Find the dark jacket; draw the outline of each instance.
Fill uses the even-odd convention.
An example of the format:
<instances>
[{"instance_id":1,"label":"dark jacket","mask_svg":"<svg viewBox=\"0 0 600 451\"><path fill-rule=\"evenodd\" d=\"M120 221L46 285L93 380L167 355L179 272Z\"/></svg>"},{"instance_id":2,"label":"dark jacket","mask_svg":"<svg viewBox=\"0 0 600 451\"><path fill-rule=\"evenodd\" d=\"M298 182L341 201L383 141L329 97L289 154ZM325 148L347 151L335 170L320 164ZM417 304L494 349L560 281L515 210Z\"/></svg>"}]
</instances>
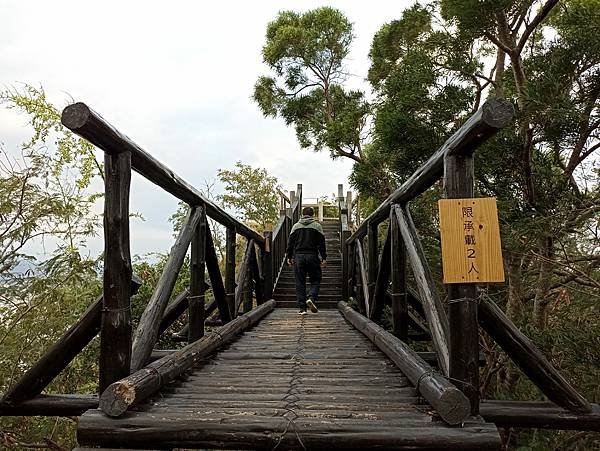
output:
<instances>
[{"instance_id":1,"label":"dark jacket","mask_svg":"<svg viewBox=\"0 0 600 451\"><path fill-rule=\"evenodd\" d=\"M287 251L287 258L291 259L295 253L299 253L320 255L322 260L326 260L326 253L325 238L321 224L312 217L308 216L303 216L292 228L288 242Z\"/></svg>"}]
</instances>

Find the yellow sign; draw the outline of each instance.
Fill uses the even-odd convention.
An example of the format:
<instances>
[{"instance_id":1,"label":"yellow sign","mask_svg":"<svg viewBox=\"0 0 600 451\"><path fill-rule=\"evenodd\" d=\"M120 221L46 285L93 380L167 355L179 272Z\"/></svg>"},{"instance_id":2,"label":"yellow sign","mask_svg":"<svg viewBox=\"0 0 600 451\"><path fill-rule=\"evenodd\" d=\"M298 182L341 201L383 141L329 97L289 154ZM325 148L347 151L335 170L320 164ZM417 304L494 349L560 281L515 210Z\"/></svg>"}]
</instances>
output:
<instances>
[{"instance_id":1,"label":"yellow sign","mask_svg":"<svg viewBox=\"0 0 600 451\"><path fill-rule=\"evenodd\" d=\"M473 198L471 199L445 199L439 200L440 225L442 249L443 279L445 284L458 283L505 282L497 209L495 198Z\"/></svg>"}]
</instances>

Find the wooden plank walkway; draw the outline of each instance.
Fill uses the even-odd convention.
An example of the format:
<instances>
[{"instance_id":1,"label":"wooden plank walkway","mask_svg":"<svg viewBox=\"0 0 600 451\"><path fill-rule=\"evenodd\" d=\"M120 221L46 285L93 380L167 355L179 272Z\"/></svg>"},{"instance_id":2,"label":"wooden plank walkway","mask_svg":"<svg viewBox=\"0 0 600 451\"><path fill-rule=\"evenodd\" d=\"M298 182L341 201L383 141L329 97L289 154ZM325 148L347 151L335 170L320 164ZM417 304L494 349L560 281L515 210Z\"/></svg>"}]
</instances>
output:
<instances>
[{"instance_id":1,"label":"wooden plank walkway","mask_svg":"<svg viewBox=\"0 0 600 451\"><path fill-rule=\"evenodd\" d=\"M212 358L198 366L184 380L170 385L151 401L119 419L112 419L95 410L86 412L80 419L78 437L81 445L166 449L171 448L282 449L500 449L499 437L495 426L476 418L461 427L450 427L439 420L395 365L366 338L345 321L337 311L331 310L300 317L294 309L279 308Z\"/></svg>"}]
</instances>

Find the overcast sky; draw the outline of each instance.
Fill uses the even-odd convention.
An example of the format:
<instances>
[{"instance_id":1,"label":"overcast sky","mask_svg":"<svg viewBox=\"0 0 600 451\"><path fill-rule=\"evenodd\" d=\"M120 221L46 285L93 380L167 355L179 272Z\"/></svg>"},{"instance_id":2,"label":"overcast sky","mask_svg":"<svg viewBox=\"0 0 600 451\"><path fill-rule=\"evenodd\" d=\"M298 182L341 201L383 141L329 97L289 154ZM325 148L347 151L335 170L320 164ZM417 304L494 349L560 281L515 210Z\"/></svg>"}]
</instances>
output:
<instances>
[{"instance_id":1,"label":"overcast sky","mask_svg":"<svg viewBox=\"0 0 600 451\"><path fill-rule=\"evenodd\" d=\"M383 24L399 17L402 10L413 1L255 1L104 1L100 2L0 0L0 14L3 18L0 30L0 83L6 87L26 83L43 86L51 102L63 108L72 99L85 102L190 183L200 187L204 180L214 179L218 168L231 169L237 160L265 168L289 190L302 182L306 198L336 193L338 182L347 186L351 163L345 160L331 161L328 156L299 149L293 129L284 126L283 121L264 118L251 99L253 85L259 75L268 73L260 55L267 23L281 10L306 10L326 5L341 9L354 25L355 38L347 65L352 86L368 89L364 80L369 66L368 53L372 37ZM135 174L132 183L131 208L142 214L146 221L132 220L132 254L165 251L173 244L168 219L176 207L177 200ZM7 150L16 149L27 135L26 117L0 108L0 140ZM102 243L99 238L91 244L92 253L101 251Z\"/></svg>"}]
</instances>

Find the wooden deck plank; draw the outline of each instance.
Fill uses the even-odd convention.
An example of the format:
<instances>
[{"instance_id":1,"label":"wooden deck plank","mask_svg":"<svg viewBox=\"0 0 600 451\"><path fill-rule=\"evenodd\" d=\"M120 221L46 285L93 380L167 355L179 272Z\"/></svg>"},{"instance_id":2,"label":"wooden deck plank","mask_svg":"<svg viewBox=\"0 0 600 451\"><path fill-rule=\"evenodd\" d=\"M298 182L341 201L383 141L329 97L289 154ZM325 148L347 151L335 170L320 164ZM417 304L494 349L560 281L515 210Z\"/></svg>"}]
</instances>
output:
<instances>
[{"instance_id":1,"label":"wooden deck plank","mask_svg":"<svg viewBox=\"0 0 600 451\"><path fill-rule=\"evenodd\" d=\"M97 411L89 411L80 418L78 437L82 445L145 447L193 447L239 449L271 449L276 446L283 449L499 449L499 438L495 426L480 420L472 420L462 428L448 427L417 394L404 375L367 339L347 323L337 311L322 311L315 315L299 316L294 309L276 309L256 326L222 349L217 355L198 364L192 372L171 383L155 398L119 419L110 419Z\"/></svg>"}]
</instances>

